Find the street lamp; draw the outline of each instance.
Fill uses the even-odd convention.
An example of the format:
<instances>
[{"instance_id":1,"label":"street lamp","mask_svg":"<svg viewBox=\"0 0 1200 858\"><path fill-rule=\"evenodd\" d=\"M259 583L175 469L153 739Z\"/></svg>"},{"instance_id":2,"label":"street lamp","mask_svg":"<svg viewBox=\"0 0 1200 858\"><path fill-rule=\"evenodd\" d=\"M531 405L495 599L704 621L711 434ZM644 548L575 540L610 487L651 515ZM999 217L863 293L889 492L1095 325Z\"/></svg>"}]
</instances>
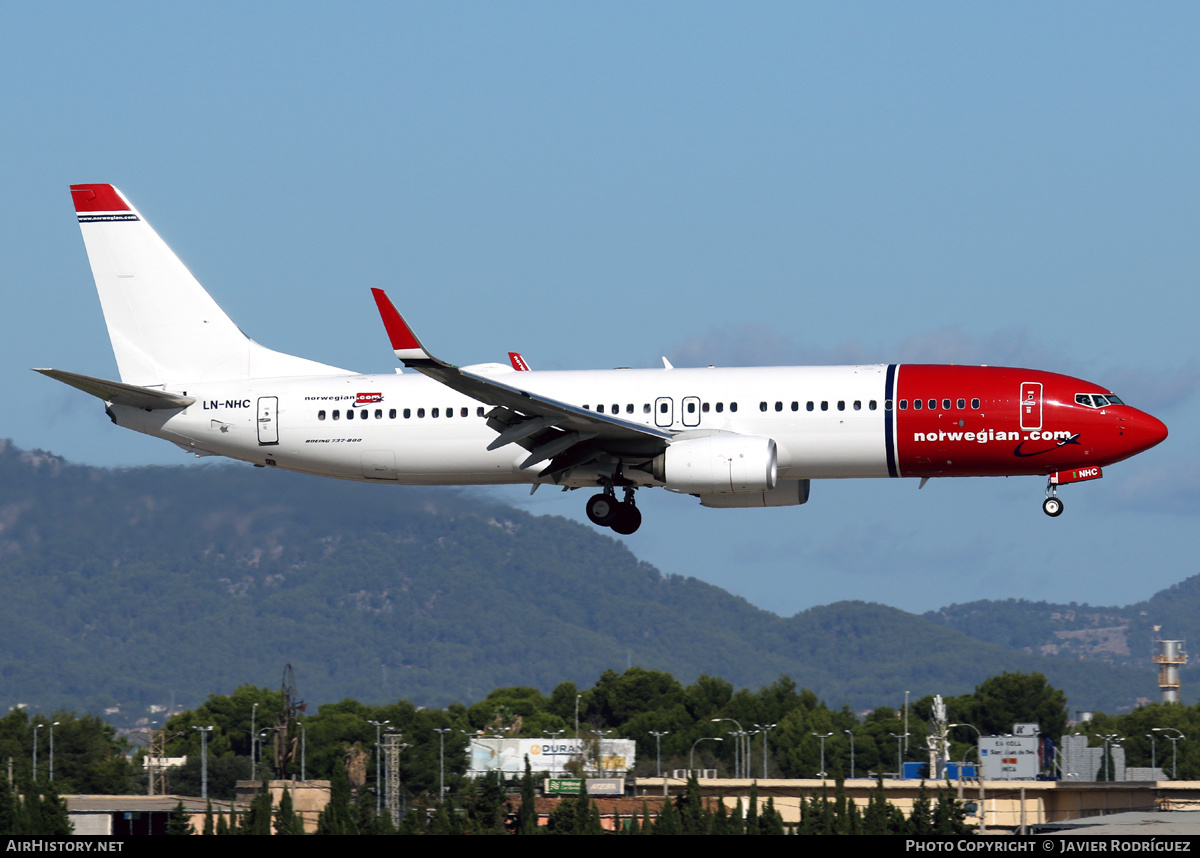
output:
<instances>
[{"instance_id":1,"label":"street lamp","mask_svg":"<svg viewBox=\"0 0 1200 858\"><path fill-rule=\"evenodd\" d=\"M825 757L824 753L825 749L825 740L833 735L832 732L821 734L814 732L811 734L820 739L820 757L821 761L820 770L818 773L818 777L824 779L828 776L825 770Z\"/></svg>"},{"instance_id":2,"label":"street lamp","mask_svg":"<svg viewBox=\"0 0 1200 858\"><path fill-rule=\"evenodd\" d=\"M33 736L34 734L32 761L33 769L33 779L36 783L38 771L38 764L37 760L38 754L38 741L37 732L43 724L35 722L33 726Z\"/></svg>"},{"instance_id":3,"label":"street lamp","mask_svg":"<svg viewBox=\"0 0 1200 858\"><path fill-rule=\"evenodd\" d=\"M650 734L656 738L656 763L657 777L662 778L661 767L661 737L668 735L670 735L670 733L666 731L660 732L651 731Z\"/></svg>"},{"instance_id":4,"label":"street lamp","mask_svg":"<svg viewBox=\"0 0 1200 858\"><path fill-rule=\"evenodd\" d=\"M552 746L550 774L552 778L555 772L559 747L559 738L566 730L565 728L555 731L546 731L547 735L551 737L554 743Z\"/></svg>"},{"instance_id":5,"label":"street lamp","mask_svg":"<svg viewBox=\"0 0 1200 858\"><path fill-rule=\"evenodd\" d=\"M1178 733L1178 736L1165 735L1165 738L1172 742L1173 755L1172 774L1172 780L1177 779L1177 742L1186 738L1182 732L1176 728L1152 728L1152 732L1169 732Z\"/></svg>"},{"instance_id":6,"label":"street lamp","mask_svg":"<svg viewBox=\"0 0 1200 858\"><path fill-rule=\"evenodd\" d=\"M727 717L711 719L712 723L719 723L725 721L729 721L733 723L738 727L737 732L730 731L735 738L736 742L735 749L735 778L749 777L748 768L743 775L740 755L742 738L746 735L743 727L736 719Z\"/></svg>"},{"instance_id":7,"label":"street lamp","mask_svg":"<svg viewBox=\"0 0 1200 858\"><path fill-rule=\"evenodd\" d=\"M696 745L703 741L708 741L708 740L720 742L724 739L720 737L701 737L694 742L691 749L689 759L689 777L694 773L694 753Z\"/></svg>"},{"instance_id":8,"label":"street lamp","mask_svg":"<svg viewBox=\"0 0 1200 858\"><path fill-rule=\"evenodd\" d=\"M763 775L764 781L768 776L768 764L767 735L769 731L778 725L773 723L765 725L754 724L754 728L762 732L763 740Z\"/></svg>"},{"instance_id":9,"label":"street lamp","mask_svg":"<svg viewBox=\"0 0 1200 858\"><path fill-rule=\"evenodd\" d=\"M49 726L49 779L52 783L54 779L54 727L60 725L60 722L54 720Z\"/></svg>"},{"instance_id":10,"label":"street lamp","mask_svg":"<svg viewBox=\"0 0 1200 858\"><path fill-rule=\"evenodd\" d=\"M251 736L252 743L251 752L252 759L251 780L257 780L256 742L257 740L256 717L256 711L259 705L258 701L252 704L252 713Z\"/></svg>"},{"instance_id":11,"label":"street lamp","mask_svg":"<svg viewBox=\"0 0 1200 858\"><path fill-rule=\"evenodd\" d=\"M1102 765L1107 763L1107 775L1106 780L1112 782L1114 773L1112 761L1109 755L1109 743L1118 744L1123 739L1118 734L1113 734L1104 734L1098 737L1104 739L1104 747L1102 759Z\"/></svg>"},{"instance_id":12,"label":"street lamp","mask_svg":"<svg viewBox=\"0 0 1200 858\"><path fill-rule=\"evenodd\" d=\"M907 738L909 734L906 732L902 734L890 733L891 736L897 739L897 779L903 779L902 754L902 744Z\"/></svg>"},{"instance_id":13,"label":"street lamp","mask_svg":"<svg viewBox=\"0 0 1200 858\"><path fill-rule=\"evenodd\" d=\"M207 742L208 734L215 728L211 726L204 727L200 726L193 726L193 729L200 732L202 748L201 752L202 766L202 799L207 800L208 773L207 764Z\"/></svg>"},{"instance_id":14,"label":"street lamp","mask_svg":"<svg viewBox=\"0 0 1200 858\"><path fill-rule=\"evenodd\" d=\"M849 735L851 756L851 773L850 775L851 779L855 779L855 757L854 734L850 729L843 729L843 732Z\"/></svg>"}]
</instances>

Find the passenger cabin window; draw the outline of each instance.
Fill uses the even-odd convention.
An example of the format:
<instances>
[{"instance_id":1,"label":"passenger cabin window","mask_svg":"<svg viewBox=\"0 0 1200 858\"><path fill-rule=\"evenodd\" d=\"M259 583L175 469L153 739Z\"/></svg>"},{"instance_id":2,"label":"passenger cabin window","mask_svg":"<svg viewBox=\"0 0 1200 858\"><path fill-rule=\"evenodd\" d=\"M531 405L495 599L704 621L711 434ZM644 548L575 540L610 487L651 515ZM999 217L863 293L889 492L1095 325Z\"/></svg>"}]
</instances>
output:
<instances>
[{"instance_id":1,"label":"passenger cabin window","mask_svg":"<svg viewBox=\"0 0 1200 858\"><path fill-rule=\"evenodd\" d=\"M783 408L783 404L780 400L775 403L775 412L782 412Z\"/></svg>"},{"instance_id":2,"label":"passenger cabin window","mask_svg":"<svg viewBox=\"0 0 1200 858\"><path fill-rule=\"evenodd\" d=\"M336 409L332 411L332 419L336 421L340 419L340 411Z\"/></svg>"},{"instance_id":3,"label":"passenger cabin window","mask_svg":"<svg viewBox=\"0 0 1200 858\"><path fill-rule=\"evenodd\" d=\"M768 403L764 401L760 403L760 411L765 413L768 409Z\"/></svg>"},{"instance_id":4,"label":"passenger cabin window","mask_svg":"<svg viewBox=\"0 0 1200 858\"><path fill-rule=\"evenodd\" d=\"M857 411L861 410L862 405L861 401L857 400L853 402L853 410Z\"/></svg>"},{"instance_id":5,"label":"passenger cabin window","mask_svg":"<svg viewBox=\"0 0 1200 858\"><path fill-rule=\"evenodd\" d=\"M423 408L418 408L417 411L417 417L420 418L424 418L425 416L425 409Z\"/></svg>"},{"instance_id":6,"label":"passenger cabin window","mask_svg":"<svg viewBox=\"0 0 1200 858\"><path fill-rule=\"evenodd\" d=\"M806 401L806 410L811 413L814 409L815 405L813 401Z\"/></svg>"},{"instance_id":7,"label":"passenger cabin window","mask_svg":"<svg viewBox=\"0 0 1200 858\"><path fill-rule=\"evenodd\" d=\"M977 398L973 398L971 401L971 408L977 410L980 408L980 400Z\"/></svg>"},{"instance_id":8,"label":"passenger cabin window","mask_svg":"<svg viewBox=\"0 0 1200 858\"><path fill-rule=\"evenodd\" d=\"M737 412L738 408L738 406L736 402L731 402L729 408L730 412Z\"/></svg>"},{"instance_id":9,"label":"passenger cabin window","mask_svg":"<svg viewBox=\"0 0 1200 858\"><path fill-rule=\"evenodd\" d=\"M320 410L318 413L318 420L322 421L326 419L326 414L325 410Z\"/></svg>"},{"instance_id":10,"label":"passenger cabin window","mask_svg":"<svg viewBox=\"0 0 1200 858\"><path fill-rule=\"evenodd\" d=\"M965 399L957 399L956 405L957 409L965 409L966 405Z\"/></svg>"},{"instance_id":11,"label":"passenger cabin window","mask_svg":"<svg viewBox=\"0 0 1200 858\"><path fill-rule=\"evenodd\" d=\"M918 399L913 401L913 410L922 410L923 406L923 401Z\"/></svg>"},{"instance_id":12,"label":"passenger cabin window","mask_svg":"<svg viewBox=\"0 0 1200 858\"><path fill-rule=\"evenodd\" d=\"M822 401L820 407L821 411L828 411L828 401Z\"/></svg>"},{"instance_id":13,"label":"passenger cabin window","mask_svg":"<svg viewBox=\"0 0 1200 858\"><path fill-rule=\"evenodd\" d=\"M844 411L845 409L845 401L838 401L837 406L837 410L840 411Z\"/></svg>"},{"instance_id":14,"label":"passenger cabin window","mask_svg":"<svg viewBox=\"0 0 1200 858\"><path fill-rule=\"evenodd\" d=\"M724 404L721 402L717 402L715 408L718 413L722 413L724 409Z\"/></svg>"},{"instance_id":15,"label":"passenger cabin window","mask_svg":"<svg viewBox=\"0 0 1200 858\"><path fill-rule=\"evenodd\" d=\"M389 409L389 419L395 419L397 416L397 410L393 408L394 409Z\"/></svg>"}]
</instances>

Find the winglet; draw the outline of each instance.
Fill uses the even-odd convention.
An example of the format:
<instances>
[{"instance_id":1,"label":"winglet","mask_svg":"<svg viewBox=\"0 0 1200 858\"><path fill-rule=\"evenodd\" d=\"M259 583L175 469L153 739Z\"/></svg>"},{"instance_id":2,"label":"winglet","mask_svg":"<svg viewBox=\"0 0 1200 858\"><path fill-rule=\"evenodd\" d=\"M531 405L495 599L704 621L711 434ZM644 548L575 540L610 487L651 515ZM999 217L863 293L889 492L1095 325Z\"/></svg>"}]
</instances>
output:
<instances>
[{"instance_id":1,"label":"winglet","mask_svg":"<svg viewBox=\"0 0 1200 858\"><path fill-rule=\"evenodd\" d=\"M396 356L403 361L416 360L427 360L432 357L425 349L382 289L372 288L372 292L385 328Z\"/></svg>"},{"instance_id":2,"label":"winglet","mask_svg":"<svg viewBox=\"0 0 1200 858\"><path fill-rule=\"evenodd\" d=\"M517 352L509 352L508 354L511 364L516 371L530 371L530 367L521 354Z\"/></svg>"}]
</instances>

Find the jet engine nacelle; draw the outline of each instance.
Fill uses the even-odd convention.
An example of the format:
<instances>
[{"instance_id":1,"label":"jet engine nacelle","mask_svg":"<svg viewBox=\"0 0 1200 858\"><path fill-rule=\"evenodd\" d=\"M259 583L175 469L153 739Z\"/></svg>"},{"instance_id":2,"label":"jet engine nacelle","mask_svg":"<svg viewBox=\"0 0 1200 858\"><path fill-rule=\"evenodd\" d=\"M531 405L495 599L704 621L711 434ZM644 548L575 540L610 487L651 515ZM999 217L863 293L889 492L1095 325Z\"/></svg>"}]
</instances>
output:
<instances>
[{"instance_id":1,"label":"jet engine nacelle","mask_svg":"<svg viewBox=\"0 0 1200 858\"><path fill-rule=\"evenodd\" d=\"M738 508L766 508L799 505L808 502L810 490L810 479L796 480L784 479L779 481L775 488L761 492L712 494L703 494L697 495L702 506L721 509Z\"/></svg>"},{"instance_id":2,"label":"jet engine nacelle","mask_svg":"<svg viewBox=\"0 0 1200 858\"><path fill-rule=\"evenodd\" d=\"M676 440L668 446L665 452L653 461L654 476L666 485L669 490L690 494L717 494L771 491L777 484L778 461L777 448L774 440L766 437L723 433L715 433L702 436Z\"/></svg>"}]
</instances>

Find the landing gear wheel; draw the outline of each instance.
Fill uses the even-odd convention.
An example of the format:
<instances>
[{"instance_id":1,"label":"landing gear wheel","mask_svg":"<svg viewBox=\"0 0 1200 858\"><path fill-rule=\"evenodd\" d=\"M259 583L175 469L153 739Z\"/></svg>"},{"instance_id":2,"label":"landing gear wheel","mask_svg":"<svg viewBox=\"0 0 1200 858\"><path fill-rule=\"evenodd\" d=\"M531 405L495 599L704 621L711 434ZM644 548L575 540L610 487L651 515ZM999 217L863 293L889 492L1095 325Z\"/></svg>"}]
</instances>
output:
<instances>
[{"instance_id":1,"label":"landing gear wheel","mask_svg":"<svg viewBox=\"0 0 1200 858\"><path fill-rule=\"evenodd\" d=\"M628 535L632 534L638 530L642 521L642 516L638 508L630 502L620 503L618 513L610 525L611 529L619 534Z\"/></svg>"},{"instance_id":2,"label":"landing gear wheel","mask_svg":"<svg viewBox=\"0 0 1200 858\"><path fill-rule=\"evenodd\" d=\"M1047 516L1056 517L1060 515L1063 511L1063 503L1056 496L1052 496L1045 499L1043 503L1043 510Z\"/></svg>"},{"instance_id":3,"label":"landing gear wheel","mask_svg":"<svg viewBox=\"0 0 1200 858\"><path fill-rule=\"evenodd\" d=\"M614 496L602 493L592 496L588 501L586 507L586 513L590 521L600 527L610 526L617 517L621 506Z\"/></svg>"}]
</instances>

